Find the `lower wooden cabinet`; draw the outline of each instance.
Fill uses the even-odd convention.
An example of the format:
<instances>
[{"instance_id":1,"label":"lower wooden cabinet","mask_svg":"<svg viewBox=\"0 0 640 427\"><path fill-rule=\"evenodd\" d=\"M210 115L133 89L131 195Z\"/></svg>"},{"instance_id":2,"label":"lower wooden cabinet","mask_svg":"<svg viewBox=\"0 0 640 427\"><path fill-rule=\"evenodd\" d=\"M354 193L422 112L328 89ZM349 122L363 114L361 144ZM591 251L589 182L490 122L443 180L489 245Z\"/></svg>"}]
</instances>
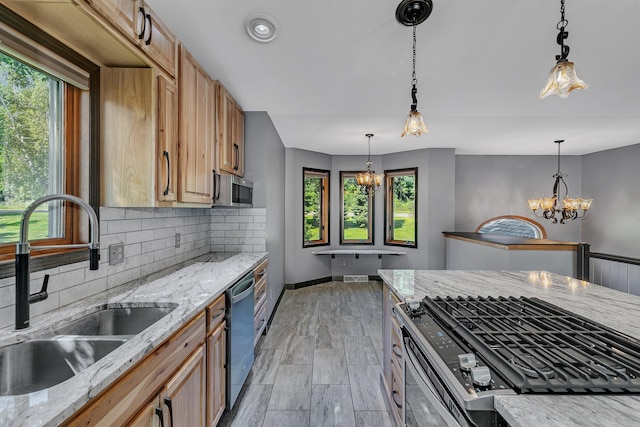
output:
<instances>
[{"instance_id":1,"label":"lower wooden cabinet","mask_svg":"<svg viewBox=\"0 0 640 427\"><path fill-rule=\"evenodd\" d=\"M169 380L159 398L159 403L162 404L165 420L165 425L176 426L184 426L201 427L205 426L205 398L206 388L205 369L206 371L204 345L199 347L196 351L175 375ZM166 423L168 418L169 424Z\"/></svg>"},{"instance_id":2,"label":"lower wooden cabinet","mask_svg":"<svg viewBox=\"0 0 640 427\"><path fill-rule=\"evenodd\" d=\"M164 415L161 408L158 403L154 401L148 404L132 421L128 427L164 427Z\"/></svg>"},{"instance_id":3,"label":"lower wooden cabinet","mask_svg":"<svg viewBox=\"0 0 640 427\"><path fill-rule=\"evenodd\" d=\"M207 426L216 426L222 415L226 406L226 322L222 321L210 334L207 339Z\"/></svg>"}]
</instances>

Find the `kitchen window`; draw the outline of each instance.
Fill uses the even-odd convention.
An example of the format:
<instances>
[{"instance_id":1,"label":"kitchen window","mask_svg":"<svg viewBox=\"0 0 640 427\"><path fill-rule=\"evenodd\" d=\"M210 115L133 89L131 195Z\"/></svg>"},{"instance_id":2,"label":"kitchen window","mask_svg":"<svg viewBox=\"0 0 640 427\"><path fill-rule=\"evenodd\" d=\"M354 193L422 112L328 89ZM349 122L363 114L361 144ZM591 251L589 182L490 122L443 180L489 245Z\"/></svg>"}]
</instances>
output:
<instances>
[{"instance_id":1,"label":"kitchen window","mask_svg":"<svg viewBox=\"0 0 640 427\"><path fill-rule=\"evenodd\" d=\"M99 68L54 40L28 22L10 16L10 11L3 11L0 29L0 261L12 261L18 236L22 212L33 201L47 194L68 193L87 199L96 208L98 197L98 177L89 175L88 170L97 171L97 96ZM76 207L55 201L41 206L31 215L27 236L32 246L70 244L86 241L86 220ZM32 271L87 259L86 251L48 249L34 252L33 256L48 255L41 260L32 263ZM0 278L11 274L8 264L0 267ZM11 22L11 26L4 23L4 18Z\"/></svg>"},{"instance_id":2,"label":"kitchen window","mask_svg":"<svg viewBox=\"0 0 640 427\"><path fill-rule=\"evenodd\" d=\"M418 202L417 193L417 180L418 172L417 168L408 169L385 171L385 183L386 187L385 204L385 245L395 245L417 248L417 206Z\"/></svg>"},{"instance_id":3,"label":"kitchen window","mask_svg":"<svg viewBox=\"0 0 640 427\"><path fill-rule=\"evenodd\" d=\"M340 244L367 244L371 245L374 243L373 228L373 193L369 194L358 185L356 179L357 172L348 172L340 171L341 191L341 237Z\"/></svg>"},{"instance_id":4,"label":"kitchen window","mask_svg":"<svg viewBox=\"0 0 640 427\"><path fill-rule=\"evenodd\" d=\"M504 215L487 220L478 226L476 232L481 233L495 233L535 239L546 239L547 237L546 232L543 226L534 220L525 217L514 215Z\"/></svg>"},{"instance_id":5,"label":"kitchen window","mask_svg":"<svg viewBox=\"0 0 640 427\"><path fill-rule=\"evenodd\" d=\"M303 168L303 247L329 245L329 171L307 168Z\"/></svg>"}]
</instances>

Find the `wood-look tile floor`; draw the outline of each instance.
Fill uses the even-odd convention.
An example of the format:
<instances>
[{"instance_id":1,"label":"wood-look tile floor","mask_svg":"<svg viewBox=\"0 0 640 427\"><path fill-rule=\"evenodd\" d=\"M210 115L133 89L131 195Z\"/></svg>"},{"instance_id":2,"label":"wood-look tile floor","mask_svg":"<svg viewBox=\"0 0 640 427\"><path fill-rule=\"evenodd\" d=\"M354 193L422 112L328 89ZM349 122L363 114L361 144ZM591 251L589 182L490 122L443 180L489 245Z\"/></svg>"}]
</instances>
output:
<instances>
[{"instance_id":1,"label":"wood-look tile floor","mask_svg":"<svg viewBox=\"0 0 640 427\"><path fill-rule=\"evenodd\" d=\"M392 427L380 386L382 343L382 286L380 282L353 283L329 282L296 290L286 290L267 335L262 337L256 349L255 363L233 411L226 413L220 425L224 427L321 427L328 426L365 427Z\"/></svg>"}]
</instances>

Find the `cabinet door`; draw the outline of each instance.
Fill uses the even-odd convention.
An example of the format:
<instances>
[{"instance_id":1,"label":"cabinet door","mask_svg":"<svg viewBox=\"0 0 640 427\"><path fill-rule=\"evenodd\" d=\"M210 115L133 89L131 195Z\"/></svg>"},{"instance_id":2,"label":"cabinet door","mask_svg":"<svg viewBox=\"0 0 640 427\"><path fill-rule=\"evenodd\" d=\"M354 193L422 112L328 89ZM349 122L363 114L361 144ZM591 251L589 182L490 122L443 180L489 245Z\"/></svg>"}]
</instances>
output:
<instances>
[{"instance_id":1,"label":"cabinet door","mask_svg":"<svg viewBox=\"0 0 640 427\"><path fill-rule=\"evenodd\" d=\"M123 68L102 68L101 73L102 122L109 124L102 129L100 157L101 167L101 205L112 207L149 207L154 205L157 192L154 183L156 158L155 151L155 133L156 107L154 103L156 96L156 77L154 71L148 68L129 69Z\"/></svg>"},{"instance_id":2,"label":"cabinet door","mask_svg":"<svg viewBox=\"0 0 640 427\"><path fill-rule=\"evenodd\" d=\"M218 87L217 126L217 144L219 163L219 170L234 174L234 159L235 152L233 143L234 122L235 102L227 90L220 83Z\"/></svg>"},{"instance_id":3,"label":"cabinet door","mask_svg":"<svg viewBox=\"0 0 640 427\"><path fill-rule=\"evenodd\" d=\"M137 43L138 35L135 31L137 22L140 13L138 0L85 0L90 4L92 8L98 12L118 30L132 41Z\"/></svg>"},{"instance_id":4,"label":"cabinet door","mask_svg":"<svg viewBox=\"0 0 640 427\"><path fill-rule=\"evenodd\" d=\"M214 83L199 66L188 52L182 47L179 73L180 89L179 94L180 102L179 125L180 129L179 150L180 163L179 176L179 187L178 199L182 202L204 203L211 204L213 178L212 174L214 149L213 136L210 124L213 115L211 97L214 92L212 87Z\"/></svg>"},{"instance_id":5,"label":"cabinet door","mask_svg":"<svg viewBox=\"0 0 640 427\"><path fill-rule=\"evenodd\" d=\"M207 340L207 425L210 427L215 426L219 420L225 408L226 396L226 322L222 322L212 333Z\"/></svg>"},{"instance_id":6,"label":"cabinet door","mask_svg":"<svg viewBox=\"0 0 640 427\"><path fill-rule=\"evenodd\" d=\"M128 425L130 427L158 427L162 426L167 425L164 421L163 416L164 416L162 410L159 405L157 399L147 405Z\"/></svg>"},{"instance_id":7,"label":"cabinet door","mask_svg":"<svg viewBox=\"0 0 640 427\"><path fill-rule=\"evenodd\" d=\"M178 426L201 427L205 426L205 362L203 346L201 345L183 365L180 369L169 381L166 385L165 391L161 396L161 403L164 409L165 425Z\"/></svg>"},{"instance_id":8,"label":"cabinet door","mask_svg":"<svg viewBox=\"0 0 640 427\"><path fill-rule=\"evenodd\" d=\"M177 51L177 42L175 36L163 22L157 17L147 3L142 3L140 7L141 11L137 15L137 28L140 46L149 56L172 76L176 75Z\"/></svg>"},{"instance_id":9,"label":"cabinet door","mask_svg":"<svg viewBox=\"0 0 640 427\"><path fill-rule=\"evenodd\" d=\"M234 123L233 142L235 153L234 173L239 176L244 176L244 113L238 104L234 104Z\"/></svg>"},{"instance_id":10,"label":"cabinet door","mask_svg":"<svg viewBox=\"0 0 640 427\"><path fill-rule=\"evenodd\" d=\"M158 79L157 144L158 148L157 153L158 158L157 165L157 188L158 192L157 197L159 201L177 201L176 189L177 181L178 157L177 149L178 145L178 95L176 85L172 82L159 75Z\"/></svg>"}]
</instances>

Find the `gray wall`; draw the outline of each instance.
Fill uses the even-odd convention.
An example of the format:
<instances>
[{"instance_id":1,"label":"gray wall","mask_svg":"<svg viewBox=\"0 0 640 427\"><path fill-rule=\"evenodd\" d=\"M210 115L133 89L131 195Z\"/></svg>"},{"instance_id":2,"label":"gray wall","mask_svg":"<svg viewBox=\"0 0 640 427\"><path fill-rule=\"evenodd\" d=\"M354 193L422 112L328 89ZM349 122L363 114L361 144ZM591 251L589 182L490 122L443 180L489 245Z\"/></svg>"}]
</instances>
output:
<instances>
[{"instance_id":1,"label":"gray wall","mask_svg":"<svg viewBox=\"0 0 640 427\"><path fill-rule=\"evenodd\" d=\"M599 152L582 156L582 183L585 196L594 198L590 215L583 223L583 240L592 245L592 250L624 256L640 258L640 144L631 146Z\"/></svg>"},{"instance_id":2,"label":"gray wall","mask_svg":"<svg viewBox=\"0 0 640 427\"><path fill-rule=\"evenodd\" d=\"M312 248L302 248L303 233L302 212L303 205L302 174L303 167L327 170L331 170L332 164L332 157L326 154L292 148L285 148L285 208L284 217L286 225L285 244L285 283L293 284L331 276L331 261L329 256L313 256L312 252L329 247L323 246ZM335 235L330 235L331 246L338 245ZM337 185L332 175L330 181L330 192ZM335 208L331 205L330 220L333 216ZM332 221L329 228L334 227Z\"/></svg>"},{"instance_id":3,"label":"gray wall","mask_svg":"<svg viewBox=\"0 0 640 427\"><path fill-rule=\"evenodd\" d=\"M478 225L490 218L503 215L516 215L531 217L527 203L527 199L535 197L547 197L551 196L554 180L552 176L557 172L557 156L479 156L457 155L455 159L455 231L475 231ZM533 218L546 228L548 239L577 242L582 240L582 221L573 221L566 224L552 224L547 220ZM569 186L570 195L576 197L582 195L582 173L581 158L577 156L561 156L561 171L566 175L565 180Z\"/></svg>"},{"instance_id":4,"label":"gray wall","mask_svg":"<svg viewBox=\"0 0 640 427\"><path fill-rule=\"evenodd\" d=\"M266 208L266 249L269 253L268 280L268 313L271 314L285 283L285 217L284 213L285 205L285 149L280 137L269 116L266 112L245 112L245 178L254 181L254 208Z\"/></svg>"}]
</instances>

